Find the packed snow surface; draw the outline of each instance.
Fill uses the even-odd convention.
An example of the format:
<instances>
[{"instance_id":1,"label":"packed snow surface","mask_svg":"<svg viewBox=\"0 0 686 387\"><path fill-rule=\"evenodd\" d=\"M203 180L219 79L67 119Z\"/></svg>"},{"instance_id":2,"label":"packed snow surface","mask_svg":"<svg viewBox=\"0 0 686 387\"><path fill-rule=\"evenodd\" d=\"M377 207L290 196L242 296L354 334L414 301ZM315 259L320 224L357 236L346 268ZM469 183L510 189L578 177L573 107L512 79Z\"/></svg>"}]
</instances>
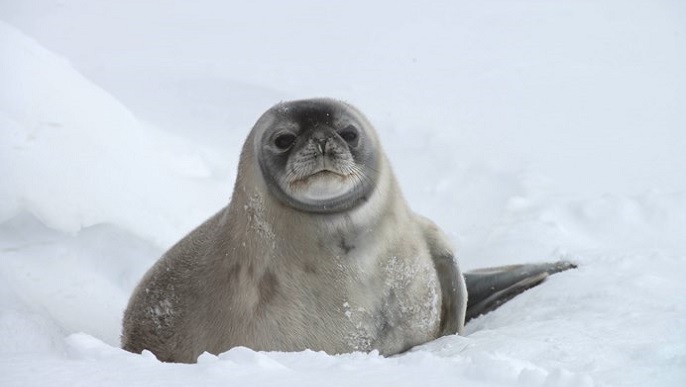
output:
<instances>
[{"instance_id":1,"label":"packed snow surface","mask_svg":"<svg viewBox=\"0 0 686 387\"><path fill-rule=\"evenodd\" d=\"M288 1L132 1L35 0L0 2L0 386L135 386L213 385L346 386L372 385L519 386L686 386L686 3L678 1L462 1L444 2ZM573 260L580 268L554 276L495 311L468 324L466 335L445 337L392 358L363 352L334 356L315 352L265 353L237 347L218 356L203 354L195 365L160 364L151 353L132 354L119 349L120 317L135 284L165 249L229 201L241 143L259 115L277 101L318 96L340 98L359 106L376 126L408 202L418 212L436 221L452 237L464 269L512 263Z\"/></svg>"}]
</instances>

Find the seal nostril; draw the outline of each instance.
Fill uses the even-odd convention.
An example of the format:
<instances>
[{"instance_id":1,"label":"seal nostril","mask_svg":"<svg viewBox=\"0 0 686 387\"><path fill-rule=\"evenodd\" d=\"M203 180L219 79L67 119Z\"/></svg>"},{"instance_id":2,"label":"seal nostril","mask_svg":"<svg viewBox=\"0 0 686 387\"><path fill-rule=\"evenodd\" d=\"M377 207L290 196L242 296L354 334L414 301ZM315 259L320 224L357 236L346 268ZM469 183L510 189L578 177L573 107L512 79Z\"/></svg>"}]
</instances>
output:
<instances>
[{"instance_id":1,"label":"seal nostril","mask_svg":"<svg viewBox=\"0 0 686 387\"><path fill-rule=\"evenodd\" d=\"M329 138L317 138L315 140L319 153L323 155L326 153L326 147L327 143L329 140Z\"/></svg>"}]
</instances>

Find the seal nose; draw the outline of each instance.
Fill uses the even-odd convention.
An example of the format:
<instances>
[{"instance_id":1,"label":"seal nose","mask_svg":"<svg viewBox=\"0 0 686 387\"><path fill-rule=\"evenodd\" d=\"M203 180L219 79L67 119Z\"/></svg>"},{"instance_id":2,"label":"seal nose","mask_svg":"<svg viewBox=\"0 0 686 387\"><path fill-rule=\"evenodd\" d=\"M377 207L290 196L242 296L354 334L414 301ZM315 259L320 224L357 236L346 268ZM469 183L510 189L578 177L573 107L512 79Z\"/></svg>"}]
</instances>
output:
<instances>
[{"instance_id":1,"label":"seal nose","mask_svg":"<svg viewBox=\"0 0 686 387\"><path fill-rule=\"evenodd\" d=\"M328 141L328 138L323 138L325 139L315 139L315 141L317 145L318 151L321 153L319 154L325 155L326 151L326 145Z\"/></svg>"},{"instance_id":2,"label":"seal nose","mask_svg":"<svg viewBox=\"0 0 686 387\"><path fill-rule=\"evenodd\" d=\"M326 131L322 130L318 130L312 134L311 138L317 147L317 149L321 155L326 155L326 146L331 137Z\"/></svg>"}]
</instances>

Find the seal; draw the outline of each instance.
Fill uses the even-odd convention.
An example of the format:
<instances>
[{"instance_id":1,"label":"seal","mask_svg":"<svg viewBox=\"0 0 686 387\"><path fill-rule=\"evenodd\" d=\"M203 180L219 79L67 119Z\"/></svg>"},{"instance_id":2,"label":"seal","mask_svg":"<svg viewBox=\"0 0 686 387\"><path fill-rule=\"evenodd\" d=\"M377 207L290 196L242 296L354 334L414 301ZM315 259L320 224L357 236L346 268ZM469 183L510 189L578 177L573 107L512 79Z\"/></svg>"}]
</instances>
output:
<instances>
[{"instance_id":1,"label":"seal","mask_svg":"<svg viewBox=\"0 0 686 387\"><path fill-rule=\"evenodd\" d=\"M466 321L490 310L545 279L550 274L574 266L567 263L509 266L462 274L447 238L431 221L412 212L405 201L372 124L354 106L331 99L310 99L278 103L259 118L242 147L234 190L229 204L174 245L145 275L132 294L123 319L122 348L132 352L152 351L161 361L192 363L205 351L216 354L237 346L270 351L297 351L309 349L333 354L377 350L384 355L392 355L447 334L462 334Z\"/></svg>"}]
</instances>

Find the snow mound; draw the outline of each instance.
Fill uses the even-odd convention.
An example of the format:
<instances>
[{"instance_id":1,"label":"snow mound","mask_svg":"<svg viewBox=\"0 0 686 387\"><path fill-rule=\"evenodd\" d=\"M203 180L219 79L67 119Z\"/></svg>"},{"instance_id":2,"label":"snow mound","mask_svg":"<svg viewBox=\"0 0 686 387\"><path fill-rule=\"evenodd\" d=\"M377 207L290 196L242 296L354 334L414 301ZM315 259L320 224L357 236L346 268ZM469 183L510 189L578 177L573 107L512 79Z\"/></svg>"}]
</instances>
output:
<instances>
[{"instance_id":1,"label":"snow mound","mask_svg":"<svg viewBox=\"0 0 686 387\"><path fill-rule=\"evenodd\" d=\"M167 245L228 201L228 182L214 181L209 164L211 157L194 150L179 139L151 127L144 126L118 101L75 71L66 60L55 55L7 24L0 22L0 55L3 59L3 69L0 73L0 127L0 174L4 181L0 188L0 223L26 210L54 229L75 233L85 227L104 222L114 223L159 243ZM202 201L179 198L171 193L179 190L193 192L195 198L204 197ZM178 218L163 209L180 208Z\"/></svg>"}]
</instances>

